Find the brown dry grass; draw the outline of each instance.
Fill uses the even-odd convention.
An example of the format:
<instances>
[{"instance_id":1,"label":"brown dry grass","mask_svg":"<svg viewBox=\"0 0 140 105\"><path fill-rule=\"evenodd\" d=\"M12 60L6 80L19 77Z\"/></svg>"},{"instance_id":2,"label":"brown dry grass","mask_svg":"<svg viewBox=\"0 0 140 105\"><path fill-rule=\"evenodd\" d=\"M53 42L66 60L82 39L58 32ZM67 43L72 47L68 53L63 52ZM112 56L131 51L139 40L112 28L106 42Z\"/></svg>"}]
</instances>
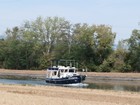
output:
<instances>
[{"instance_id":1,"label":"brown dry grass","mask_svg":"<svg viewBox=\"0 0 140 105\"><path fill-rule=\"evenodd\" d=\"M0 74L37 74L42 75L40 74L45 74L47 72L44 70L16 70L4 69L0 69Z\"/></svg>"},{"instance_id":2,"label":"brown dry grass","mask_svg":"<svg viewBox=\"0 0 140 105\"><path fill-rule=\"evenodd\" d=\"M67 88L61 87L43 86L30 86L12 85L4 85L0 84L0 105L139 105L140 103L140 94L138 93L124 92L106 91L100 90L82 89Z\"/></svg>"},{"instance_id":3,"label":"brown dry grass","mask_svg":"<svg viewBox=\"0 0 140 105\"><path fill-rule=\"evenodd\" d=\"M132 77L130 78L140 78L140 73L105 73L91 72L81 72L81 74L84 74L88 76L100 76L115 77L125 77L123 78L127 77L126 78ZM31 70L14 70L0 69L0 74L29 74L33 75L36 74L41 75L46 74L46 71L44 70L33 70L35 71Z\"/></svg>"}]
</instances>

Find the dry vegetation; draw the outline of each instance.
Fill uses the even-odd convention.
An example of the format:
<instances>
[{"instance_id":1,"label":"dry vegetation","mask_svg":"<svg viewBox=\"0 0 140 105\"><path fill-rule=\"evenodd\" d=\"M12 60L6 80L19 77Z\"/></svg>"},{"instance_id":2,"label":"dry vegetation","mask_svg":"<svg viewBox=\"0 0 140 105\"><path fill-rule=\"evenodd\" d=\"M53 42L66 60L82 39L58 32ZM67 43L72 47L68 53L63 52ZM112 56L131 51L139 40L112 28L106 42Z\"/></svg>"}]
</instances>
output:
<instances>
[{"instance_id":1,"label":"dry vegetation","mask_svg":"<svg viewBox=\"0 0 140 105\"><path fill-rule=\"evenodd\" d=\"M124 92L106 91L100 90L82 89L67 88L61 87L43 86L29 86L11 85L4 85L0 84L0 105L139 105L140 101L140 94L138 93Z\"/></svg>"},{"instance_id":2,"label":"dry vegetation","mask_svg":"<svg viewBox=\"0 0 140 105\"><path fill-rule=\"evenodd\" d=\"M10 70L4 69L0 69L0 74L32 74L30 75L37 74L41 74L39 75L44 74L47 72L44 70Z\"/></svg>"}]
</instances>

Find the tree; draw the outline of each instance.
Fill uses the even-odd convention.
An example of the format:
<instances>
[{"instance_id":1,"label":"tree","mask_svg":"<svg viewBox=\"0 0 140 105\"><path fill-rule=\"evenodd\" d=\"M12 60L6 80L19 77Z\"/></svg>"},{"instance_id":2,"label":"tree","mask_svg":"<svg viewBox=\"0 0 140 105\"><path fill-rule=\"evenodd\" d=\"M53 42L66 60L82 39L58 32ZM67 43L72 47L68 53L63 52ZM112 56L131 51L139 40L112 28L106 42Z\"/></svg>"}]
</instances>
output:
<instances>
[{"instance_id":1,"label":"tree","mask_svg":"<svg viewBox=\"0 0 140 105\"><path fill-rule=\"evenodd\" d=\"M7 29L6 33L7 35L7 39L5 40L7 45L6 47L5 54L4 66L5 68L9 68L13 69L16 68L17 69L19 64L18 59L19 61L19 57L18 53L20 53L16 50L19 48L16 47L19 42L18 39L19 39L18 35L18 31L19 31L18 27L14 27L12 30L8 29Z\"/></svg>"},{"instance_id":2,"label":"tree","mask_svg":"<svg viewBox=\"0 0 140 105\"><path fill-rule=\"evenodd\" d=\"M4 39L0 39L0 68L1 68L5 67L3 66L5 55L6 49L5 51L6 44Z\"/></svg>"},{"instance_id":3,"label":"tree","mask_svg":"<svg viewBox=\"0 0 140 105\"><path fill-rule=\"evenodd\" d=\"M1 56L4 63L5 64L3 64L5 68L19 69L41 69L45 68L50 65L49 61L53 59L74 59L78 61L81 67L87 68L92 71L98 71L99 66L103 64L108 58L113 51L113 45L115 37L115 33L112 32L112 28L110 26L104 25L89 25L85 23L83 24L78 23L76 24L72 24L68 21L63 18L55 17L50 17L43 19L42 17L38 17L36 20L32 21L26 21L23 25L18 27L14 27L13 29L7 29L6 33L7 37L4 42L5 42L6 46L3 50L7 52L4 54L4 58Z\"/></svg>"},{"instance_id":4,"label":"tree","mask_svg":"<svg viewBox=\"0 0 140 105\"><path fill-rule=\"evenodd\" d=\"M96 48L95 47L96 51L96 62L97 60L96 64L98 65L102 64L105 59L109 57L108 56L112 53L113 49L114 41L116 34L112 32L112 28L110 26L100 25L98 26L94 26L96 31L95 32L94 36L95 40L95 44Z\"/></svg>"},{"instance_id":5,"label":"tree","mask_svg":"<svg viewBox=\"0 0 140 105\"><path fill-rule=\"evenodd\" d=\"M140 62L140 30L134 29L132 32L132 34L130 38L128 39L129 47L128 64L129 63L131 65L133 73L134 72L140 72L140 64L139 66Z\"/></svg>"},{"instance_id":6,"label":"tree","mask_svg":"<svg viewBox=\"0 0 140 105\"><path fill-rule=\"evenodd\" d=\"M114 50L112 54L110 54L108 58L104 60L103 64L99 67L99 70L101 71L112 72L110 71L121 72L130 72L131 68L131 66L125 61L127 61L126 58L127 60L128 48L128 44L126 40L122 40L124 41L119 41L117 48L117 49Z\"/></svg>"},{"instance_id":7,"label":"tree","mask_svg":"<svg viewBox=\"0 0 140 105\"><path fill-rule=\"evenodd\" d=\"M45 19L41 18L43 17L39 17L34 21L30 21L32 22L26 21L23 26L19 27L16 27L11 30L9 28L6 32L7 36L7 41L9 41L9 47L7 47L14 50L10 50L11 54L9 55L10 57L6 60L6 64L8 64L10 68L10 66L8 63L14 61L15 56L20 57L18 58L18 62L20 66L15 69L35 69L40 68L38 69L46 68L47 64L50 60L56 58L62 59L62 52L58 53L58 51L62 51L65 53L64 54L68 52L68 54L70 54L71 46L71 41L70 37L71 33L70 32L71 28L71 24L63 18L53 17L54 18L49 17ZM15 68L14 64L11 63L12 68ZM21 58L19 62L19 60L22 56L22 60ZM60 56L61 54L61 58Z\"/></svg>"},{"instance_id":8,"label":"tree","mask_svg":"<svg viewBox=\"0 0 140 105\"><path fill-rule=\"evenodd\" d=\"M73 38L72 45L72 56L74 57L71 57L79 61L82 66L86 68L87 64L91 64L93 61L93 48L92 50L93 44L93 34L94 30L90 27L92 26L88 26L88 24L75 24L73 27L73 35L72 40Z\"/></svg>"},{"instance_id":9,"label":"tree","mask_svg":"<svg viewBox=\"0 0 140 105\"><path fill-rule=\"evenodd\" d=\"M106 58L110 55L113 50L112 48L114 41L115 37L115 33L112 32L111 27L103 25L99 25L99 26L94 25L90 26L86 24L75 24L73 33L74 35L75 53L72 55L76 54L75 57L77 57L78 60L80 60L82 65L86 65L86 67L93 71L97 70L98 69L97 66L101 65Z\"/></svg>"}]
</instances>

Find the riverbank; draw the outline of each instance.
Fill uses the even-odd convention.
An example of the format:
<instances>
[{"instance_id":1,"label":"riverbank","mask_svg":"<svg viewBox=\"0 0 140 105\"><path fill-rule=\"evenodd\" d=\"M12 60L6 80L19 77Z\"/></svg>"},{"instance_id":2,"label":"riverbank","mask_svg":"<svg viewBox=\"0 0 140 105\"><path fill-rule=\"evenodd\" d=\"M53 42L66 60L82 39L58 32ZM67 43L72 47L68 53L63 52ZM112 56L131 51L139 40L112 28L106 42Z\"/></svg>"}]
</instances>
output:
<instances>
[{"instance_id":1,"label":"riverbank","mask_svg":"<svg viewBox=\"0 0 140 105\"><path fill-rule=\"evenodd\" d=\"M72 88L45 86L30 86L12 85L6 85L0 84L0 96L1 102L0 100L0 105L139 105L140 101L140 95L139 93L114 91L109 91L90 89Z\"/></svg>"},{"instance_id":2,"label":"riverbank","mask_svg":"<svg viewBox=\"0 0 140 105\"><path fill-rule=\"evenodd\" d=\"M0 105L139 105L140 101L140 96L139 92L130 92L123 91L103 90L90 89L72 88L63 87L47 86L40 86L20 85L12 85L0 84L0 96L1 102L0 100ZM113 80L117 80L120 84L120 80L126 80L128 77L128 82L131 81L135 80L135 81L139 81L140 77L140 73L99 73L93 72L87 73L83 72L80 74L84 74L88 76L87 77L86 82L92 82L96 83L96 80L100 80L104 79L108 80L112 79ZM40 79L44 79L46 74L45 70L38 71L24 70L12 70L0 69L0 78L3 77L7 76L7 77L11 76L15 76L20 78L23 77L29 77L34 79L36 78ZM111 82L114 83L114 82L115 81ZM136 84L135 82L133 83Z\"/></svg>"},{"instance_id":3,"label":"riverbank","mask_svg":"<svg viewBox=\"0 0 140 105\"><path fill-rule=\"evenodd\" d=\"M97 80L113 80L128 81L140 81L140 73L111 73L113 72L109 73L105 73L91 72L80 72L80 74L87 75L87 77L86 82L90 82L91 83L94 79L94 81ZM0 69L0 78L6 78L4 77L10 78L15 77L19 78L23 78L24 80L24 76L26 78L40 79L44 79L46 75L46 71L44 70L14 70Z\"/></svg>"}]
</instances>

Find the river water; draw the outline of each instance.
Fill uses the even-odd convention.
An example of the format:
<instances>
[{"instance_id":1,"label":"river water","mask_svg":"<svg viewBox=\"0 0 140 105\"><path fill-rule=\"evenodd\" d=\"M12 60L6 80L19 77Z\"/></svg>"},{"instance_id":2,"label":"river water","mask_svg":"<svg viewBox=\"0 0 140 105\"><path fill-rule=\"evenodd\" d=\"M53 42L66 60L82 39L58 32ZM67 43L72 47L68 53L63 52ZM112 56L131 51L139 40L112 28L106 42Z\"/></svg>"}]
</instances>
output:
<instances>
[{"instance_id":1,"label":"river water","mask_svg":"<svg viewBox=\"0 0 140 105\"><path fill-rule=\"evenodd\" d=\"M95 80L97 81L93 81L92 83L83 83L83 85L77 86L75 87L78 88L84 88L97 89L108 90L123 91L127 91L140 92L140 81L115 81L107 80L109 81L105 80ZM29 85L44 85L48 86L49 84L46 83L45 80L39 79L22 80L11 79L0 79L0 83L3 84L14 84Z\"/></svg>"}]
</instances>

